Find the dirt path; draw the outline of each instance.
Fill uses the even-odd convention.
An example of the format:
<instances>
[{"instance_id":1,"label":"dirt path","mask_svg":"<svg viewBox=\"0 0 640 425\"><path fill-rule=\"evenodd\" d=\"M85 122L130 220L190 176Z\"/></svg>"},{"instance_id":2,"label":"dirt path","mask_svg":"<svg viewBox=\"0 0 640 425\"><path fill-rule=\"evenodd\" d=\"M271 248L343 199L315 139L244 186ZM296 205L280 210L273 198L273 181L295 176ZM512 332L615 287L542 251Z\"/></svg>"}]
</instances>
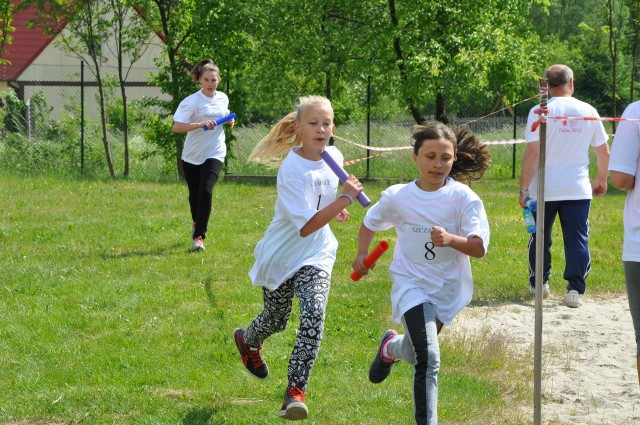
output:
<instances>
[{"instance_id":1,"label":"dirt path","mask_svg":"<svg viewBox=\"0 0 640 425\"><path fill-rule=\"evenodd\" d=\"M587 295L581 308L572 309L565 306L563 298L553 296L544 301L542 343L542 423L558 425L563 424L581 425L604 424L608 425L631 424L640 424L640 387L637 379L635 338L626 296L592 299ZM468 307L461 312L451 325L451 331L479 330L489 326L490 331L503 333L511 336L519 351L531 354L531 360L533 365L534 329L535 309L533 300L529 303L484 307ZM524 407L533 420L533 392L530 406Z\"/></svg>"}]
</instances>

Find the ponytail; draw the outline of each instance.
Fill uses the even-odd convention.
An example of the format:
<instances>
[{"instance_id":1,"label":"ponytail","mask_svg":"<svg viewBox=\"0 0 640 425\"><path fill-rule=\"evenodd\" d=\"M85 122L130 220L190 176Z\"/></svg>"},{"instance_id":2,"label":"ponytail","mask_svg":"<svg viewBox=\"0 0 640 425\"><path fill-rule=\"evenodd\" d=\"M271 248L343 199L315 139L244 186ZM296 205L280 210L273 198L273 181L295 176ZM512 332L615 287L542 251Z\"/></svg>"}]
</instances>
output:
<instances>
[{"instance_id":1,"label":"ponytail","mask_svg":"<svg viewBox=\"0 0 640 425\"><path fill-rule=\"evenodd\" d=\"M461 180L470 181L480 180L490 164L490 154L485 144L480 141L477 136L466 127L459 127L453 129L456 136L457 145L456 150L456 159L453 164L450 174L452 178Z\"/></svg>"},{"instance_id":2,"label":"ponytail","mask_svg":"<svg viewBox=\"0 0 640 425\"><path fill-rule=\"evenodd\" d=\"M300 137L294 133L294 124L297 118L297 113L295 111L288 114L272 127L268 134L256 145L247 160L261 163L276 168L287 154L291 147L301 145Z\"/></svg>"}]
</instances>

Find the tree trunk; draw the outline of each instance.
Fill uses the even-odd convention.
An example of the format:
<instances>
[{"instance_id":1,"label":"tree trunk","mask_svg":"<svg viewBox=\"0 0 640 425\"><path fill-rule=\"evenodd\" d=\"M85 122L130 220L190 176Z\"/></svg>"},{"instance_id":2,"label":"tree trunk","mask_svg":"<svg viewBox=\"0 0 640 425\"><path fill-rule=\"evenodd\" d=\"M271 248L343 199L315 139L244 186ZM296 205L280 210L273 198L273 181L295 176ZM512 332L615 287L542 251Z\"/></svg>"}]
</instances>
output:
<instances>
[{"instance_id":1,"label":"tree trunk","mask_svg":"<svg viewBox=\"0 0 640 425\"><path fill-rule=\"evenodd\" d=\"M638 48L640 34L639 33L640 26L638 22L640 1L637 0L632 3L630 22L632 23L631 43L631 71L629 93L629 103L633 103L634 99L636 76L637 72Z\"/></svg>"},{"instance_id":2,"label":"tree trunk","mask_svg":"<svg viewBox=\"0 0 640 425\"><path fill-rule=\"evenodd\" d=\"M608 12L609 36L609 48L612 67L612 116L617 117L617 102L616 98L617 94L617 41L614 26L614 0L608 0L607 4ZM611 122L612 132L615 133L616 127L615 122Z\"/></svg>"},{"instance_id":3,"label":"tree trunk","mask_svg":"<svg viewBox=\"0 0 640 425\"><path fill-rule=\"evenodd\" d=\"M120 26L117 32L118 41L117 58L118 76L121 92L122 103L123 123L124 154L124 166L123 177L127 178L129 176L130 168L129 146L128 131L128 109L126 93L125 79L123 73L123 63L122 40L121 38L122 34L122 27Z\"/></svg>"},{"instance_id":4,"label":"tree trunk","mask_svg":"<svg viewBox=\"0 0 640 425\"><path fill-rule=\"evenodd\" d=\"M184 180L185 179L184 170L182 165L181 156L184 142L184 138L176 138L175 153L176 167L179 179ZM172 81L179 81L179 68L175 50L173 49L168 49L169 53L168 55L172 77ZM176 110L181 100L179 91L175 86L171 87L173 91L172 95L173 105L172 111Z\"/></svg>"},{"instance_id":5,"label":"tree trunk","mask_svg":"<svg viewBox=\"0 0 640 425\"><path fill-rule=\"evenodd\" d=\"M130 169L130 154L128 134L128 109L126 93L126 89L123 81L121 81L121 93L123 105L123 127L124 149L124 170L123 175L126 179L129 175Z\"/></svg>"},{"instance_id":6,"label":"tree trunk","mask_svg":"<svg viewBox=\"0 0 640 425\"><path fill-rule=\"evenodd\" d=\"M418 107L417 107L408 87L409 78L407 74L403 51L402 51L400 39L400 35L397 35L393 41L394 50L396 55L398 69L399 69L403 90L408 108L413 118L417 124L424 122L424 118ZM395 0L389 0L388 4L389 4L390 15L393 27L397 29L399 22L396 14L395 5ZM396 34L400 34L397 31Z\"/></svg>"},{"instance_id":7,"label":"tree trunk","mask_svg":"<svg viewBox=\"0 0 640 425\"><path fill-rule=\"evenodd\" d=\"M446 115L445 104L445 98L443 92L438 92L436 96L436 108L435 119L445 124L450 123Z\"/></svg>"},{"instance_id":8,"label":"tree trunk","mask_svg":"<svg viewBox=\"0 0 640 425\"><path fill-rule=\"evenodd\" d=\"M102 138L105 151L106 159L110 174L113 179L116 177L112 157L110 151L110 147L108 139L107 126L106 112L105 103L105 97L104 90L101 78L100 68L97 60L94 57L94 64L96 72L96 80L99 94L100 110L102 133Z\"/></svg>"}]
</instances>

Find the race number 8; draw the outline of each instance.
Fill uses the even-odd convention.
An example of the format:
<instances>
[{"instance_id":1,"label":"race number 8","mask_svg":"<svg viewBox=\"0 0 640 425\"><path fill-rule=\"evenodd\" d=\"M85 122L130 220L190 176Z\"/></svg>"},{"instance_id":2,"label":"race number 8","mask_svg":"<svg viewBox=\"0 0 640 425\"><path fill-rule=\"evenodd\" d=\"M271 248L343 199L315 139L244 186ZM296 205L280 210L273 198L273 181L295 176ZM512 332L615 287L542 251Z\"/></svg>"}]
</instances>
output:
<instances>
[{"instance_id":1,"label":"race number 8","mask_svg":"<svg viewBox=\"0 0 640 425\"><path fill-rule=\"evenodd\" d=\"M433 242L426 242L425 245L426 253L425 251L424 257L428 260L434 260L436 255L433 249L435 246Z\"/></svg>"}]
</instances>

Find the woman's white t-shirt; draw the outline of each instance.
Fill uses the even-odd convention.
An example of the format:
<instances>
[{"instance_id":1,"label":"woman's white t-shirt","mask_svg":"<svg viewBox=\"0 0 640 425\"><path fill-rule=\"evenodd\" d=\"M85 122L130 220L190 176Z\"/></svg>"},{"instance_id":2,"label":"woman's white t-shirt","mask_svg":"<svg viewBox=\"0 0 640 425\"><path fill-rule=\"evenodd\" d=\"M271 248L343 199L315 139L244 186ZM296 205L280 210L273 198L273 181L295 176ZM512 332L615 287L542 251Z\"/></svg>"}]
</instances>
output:
<instances>
[{"instance_id":1,"label":"woman's white t-shirt","mask_svg":"<svg viewBox=\"0 0 640 425\"><path fill-rule=\"evenodd\" d=\"M623 220L624 224L624 238L622 256L623 261L640 262L640 191L638 187L640 176L640 123L631 121L621 121L618 126L612 144L608 170L621 172L635 177L635 187L628 192L625 203ZM627 106L621 118L629 118L636 119L640 118L640 102L635 102Z\"/></svg>"},{"instance_id":2,"label":"woman's white t-shirt","mask_svg":"<svg viewBox=\"0 0 640 425\"><path fill-rule=\"evenodd\" d=\"M181 158L185 162L196 165L200 165L210 158L214 158L223 162L226 155L225 133L222 125L216 125L213 130L205 130L200 128L187 132ZM209 120L216 120L226 116L229 112L228 106L229 102L227 95L222 92L216 91L213 97L205 96L201 90L185 98L179 105L173 117L173 121L183 123L201 122Z\"/></svg>"},{"instance_id":3,"label":"woman's white t-shirt","mask_svg":"<svg viewBox=\"0 0 640 425\"><path fill-rule=\"evenodd\" d=\"M296 153L299 147L293 147L280 166L277 177L277 193L274 216L263 238L257 245L254 251L255 262L248 274L255 286L264 286L271 290L276 289L305 265L311 265L331 274L335 260L338 243L328 224L306 237L301 237L299 233L301 228L320 210L324 208L335 200L339 179L331 169L323 160L315 161L305 159ZM343 156L335 147L329 146L325 149L339 165L343 163Z\"/></svg>"},{"instance_id":4,"label":"woman's white t-shirt","mask_svg":"<svg viewBox=\"0 0 640 425\"><path fill-rule=\"evenodd\" d=\"M485 253L489 243L489 228L487 216L482 201L468 186L448 178L444 187L436 191L422 191L415 182L391 186L382 193L382 198L367 212L363 224L372 231L383 231L394 227L398 236L391 264L388 271L393 281L391 296L393 319L400 324L402 315L415 306L427 302L434 304L437 319L448 325L458 312L470 302L473 291L473 282L469 257L450 247L435 247L431 241L430 227L441 226L449 233L464 237L477 236L482 239Z\"/></svg>"}]
</instances>

